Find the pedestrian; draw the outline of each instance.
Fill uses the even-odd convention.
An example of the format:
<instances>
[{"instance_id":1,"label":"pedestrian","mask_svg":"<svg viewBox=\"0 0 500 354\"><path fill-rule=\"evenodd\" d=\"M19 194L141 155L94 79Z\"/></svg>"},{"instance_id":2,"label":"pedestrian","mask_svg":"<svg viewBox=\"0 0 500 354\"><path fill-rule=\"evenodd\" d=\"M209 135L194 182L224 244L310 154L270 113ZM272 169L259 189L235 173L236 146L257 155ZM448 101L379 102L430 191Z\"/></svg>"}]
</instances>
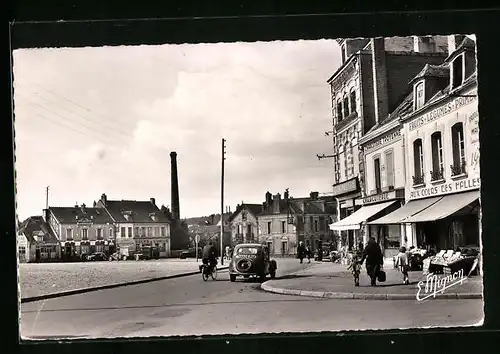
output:
<instances>
[{"instance_id":1,"label":"pedestrian","mask_svg":"<svg viewBox=\"0 0 500 354\"><path fill-rule=\"evenodd\" d=\"M354 277L354 282L356 287L359 286L359 278L361 270L361 264L360 259L362 255L359 251L358 252L354 252L351 262L347 269L352 271L353 279Z\"/></svg>"},{"instance_id":2,"label":"pedestrian","mask_svg":"<svg viewBox=\"0 0 500 354\"><path fill-rule=\"evenodd\" d=\"M397 256L396 257L396 265L399 269L403 275L403 283L405 284L409 284L409 277L408 273L409 269L409 259L408 254L405 247L401 247Z\"/></svg>"},{"instance_id":3,"label":"pedestrian","mask_svg":"<svg viewBox=\"0 0 500 354\"><path fill-rule=\"evenodd\" d=\"M305 249L303 241L300 241L297 250L297 257L300 261L301 265L303 262L303 260L305 256Z\"/></svg>"},{"instance_id":4,"label":"pedestrian","mask_svg":"<svg viewBox=\"0 0 500 354\"><path fill-rule=\"evenodd\" d=\"M228 261L230 258L230 247L229 245L225 247L225 256L227 257L225 257Z\"/></svg>"},{"instance_id":5,"label":"pedestrian","mask_svg":"<svg viewBox=\"0 0 500 354\"><path fill-rule=\"evenodd\" d=\"M366 267L367 273L371 280L371 286L375 286L376 284L377 277L381 269L383 262L383 256L380 247L377 243L373 237L370 237L368 243L364 249L362 257L360 263L362 264L366 259Z\"/></svg>"},{"instance_id":6,"label":"pedestrian","mask_svg":"<svg viewBox=\"0 0 500 354\"><path fill-rule=\"evenodd\" d=\"M307 246L306 247L306 251L305 251L307 259L308 259L308 263L312 262L311 261L312 253L312 251L309 245Z\"/></svg>"},{"instance_id":7,"label":"pedestrian","mask_svg":"<svg viewBox=\"0 0 500 354\"><path fill-rule=\"evenodd\" d=\"M363 252L364 246L362 241L361 240L358 244L358 250L359 252Z\"/></svg>"}]
</instances>

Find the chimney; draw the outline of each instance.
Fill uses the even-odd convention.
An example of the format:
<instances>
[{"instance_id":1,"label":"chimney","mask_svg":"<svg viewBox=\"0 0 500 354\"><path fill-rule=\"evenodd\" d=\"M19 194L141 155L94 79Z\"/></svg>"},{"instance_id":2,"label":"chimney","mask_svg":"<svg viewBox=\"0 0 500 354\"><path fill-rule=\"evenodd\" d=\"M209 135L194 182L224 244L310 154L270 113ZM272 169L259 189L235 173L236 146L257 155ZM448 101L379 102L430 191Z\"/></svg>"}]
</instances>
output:
<instances>
[{"instance_id":1,"label":"chimney","mask_svg":"<svg viewBox=\"0 0 500 354\"><path fill-rule=\"evenodd\" d=\"M43 217L45 222L48 223L49 221L50 216L50 212L49 209L43 209Z\"/></svg>"},{"instance_id":2,"label":"chimney","mask_svg":"<svg viewBox=\"0 0 500 354\"><path fill-rule=\"evenodd\" d=\"M273 213L275 214L279 214L280 212L280 206L281 196L278 192L274 197L273 204Z\"/></svg>"},{"instance_id":3,"label":"chimney","mask_svg":"<svg viewBox=\"0 0 500 354\"><path fill-rule=\"evenodd\" d=\"M462 43L466 36L464 35L449 35L448 38L448 48L449 54L453 53L458 47Z\"/></svg>"},{"instance_id":4,"label":"chimney","mask_svg":"<svg viewBox=\"0 0 500 354\"><path fill-rule=\"evenodd\" d=\"M319 192L310 192L310 199L313 200L317 200L319 196Z\"/></svg>"},{"instance_id":5,"label":"chimney","mask_svg":"<svg viewBox=\"0 0 500 354\"><path fill-rule=\"evenodd\" d=\"M150 198L150 203L155 206L156 206L155 199L156 198Z\"/></svg>"},{"instance_id":6,"label":"chimney","mask_svg":"<svg viewBox=\"0 0 500 354\"><path fill-rule=\"evenodd\" d=\"M284 199L287 200L289 199L289 190L290 189L286 188L284 194Z\"/></svg>"},{"instance_id":7,"label":"chimney","mask_svg":"<svg viewBox=\"0 0 500 354\"><path fill-rule=\"evenodd\" d=\"M413 36L414 46L414 51L418 53L433 53L437 52L437 48L436 44L435 37L431 36Z\"/></svg>"},{"instance_id":8,"label":"chimney","mask_svg":"<svg viewBox=\"0 0 500 354\"><path fill-rule=\"evenodd\" d=\"M180 216L179 195L178 176L177 165L177 152L170 152L171 164L171 194L172 218L175 220L179 220Z\"/></svg>"},{"instance_id":9,"label":"chimney","mask_svg":"<svg viewBox=\"0 0 500 354\"><path fill-rule=\"evenodd\" d=\"M267 193L266 191L265 198L265 202L268 208L269 207L270 207L272 203L272 194L268 191Z\"/></svg>"},{"instance_id":10,"label":"chimney","mask_svg":"<svg viewBox=\"0 0 500 354\"><path fill-rule=\"evenodd\" d=\"M107 201L107 197L106 194L102 194L101 197L101 201L104 207L105 206L106 206Z\"/></svg>"},{"instance_id":11,"label":"chimney","mask_svg":"<svg viewBox=\"0 0 500 354\"><path fill-rule=\"evenodd\" d=\"M81 205L81 209L82 213L86 213L86 205L84 203Z\"/></svg>"},{"instance_id":12,"label":"chimney","mask_svg":"<svg viewBox=\"0 0 500 354\"><path fill-rule=\"evenodd\" d=\"M386 62L385 43L385 39L381 37L371 39L372 55L373 80L375 113L375 124L384 119L389 114L388 103L387 71Z\"/></svg>"}]
</instances>

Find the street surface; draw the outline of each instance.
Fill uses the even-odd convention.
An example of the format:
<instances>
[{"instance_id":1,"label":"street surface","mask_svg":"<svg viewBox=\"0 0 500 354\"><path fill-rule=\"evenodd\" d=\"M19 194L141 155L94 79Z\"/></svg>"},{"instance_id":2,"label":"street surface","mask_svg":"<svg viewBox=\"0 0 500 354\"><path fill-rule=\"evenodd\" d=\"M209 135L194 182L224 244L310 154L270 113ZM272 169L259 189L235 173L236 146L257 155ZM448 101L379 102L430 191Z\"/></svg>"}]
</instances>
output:
<instances>
[{"instance_id":1,"label":"street surface","mask_svg":"<svg viewBox=\"0 0 500 354\"><path fill-rule=\"evenodd\" d=\"M102 337L159 336L285 332L330 331L371 329L406 328L429 326L460 326L477 324L481 319L483 305L482 300L431 300L422 302L397 300L393 301L346 300L317 299L313 298L273 294L261 291L257 282L240 280L231 284L226 270L219 273L218 279L204 282L199 275L129 286L22 304L21 315L21 331L23 338L44 339L85 337L89 338ZM278 278L297 271L309 266L293 259L278 259Z\"/></svg>"}]
</instances>

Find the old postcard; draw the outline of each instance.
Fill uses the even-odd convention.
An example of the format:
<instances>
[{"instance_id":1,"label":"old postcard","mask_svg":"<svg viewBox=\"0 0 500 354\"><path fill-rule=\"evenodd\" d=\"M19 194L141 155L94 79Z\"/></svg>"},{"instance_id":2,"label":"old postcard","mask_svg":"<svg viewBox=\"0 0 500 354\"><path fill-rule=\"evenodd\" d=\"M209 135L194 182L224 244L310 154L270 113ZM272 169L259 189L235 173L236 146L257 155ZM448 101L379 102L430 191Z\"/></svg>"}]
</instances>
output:
<instances>
[{"instance_id":1,"label":"old postcard","mask_svg":"<svg viewBox=\"0 0 500 354\"><path fill-rule=\"evenodd\" d=\"M420 36L303 41L32 49L14 50L15 155L21 335L23 339L97 338L365 330L474 326L483 323L482 262L476 40L475 35L433 35Z\"/></svg>"}]
</instances>

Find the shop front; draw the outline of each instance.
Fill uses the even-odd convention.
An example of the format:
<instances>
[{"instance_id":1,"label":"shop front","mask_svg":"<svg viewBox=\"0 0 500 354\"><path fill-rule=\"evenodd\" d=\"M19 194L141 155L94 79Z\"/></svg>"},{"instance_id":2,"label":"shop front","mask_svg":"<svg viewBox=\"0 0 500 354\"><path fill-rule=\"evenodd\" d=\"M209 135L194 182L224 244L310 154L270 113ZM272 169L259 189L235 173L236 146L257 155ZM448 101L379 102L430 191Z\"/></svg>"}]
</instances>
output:
<instances>
[{"instance_id":1,"label":"shop front","mask_svg":"<svg viewBox=\"0 0 500 354\"><path fill-rule=\"evenodd\" d=\"M360 207L355 201L361 196L361 191L358 177L353 178L332 186L333 188L333 196L337 199L339 220L338 222L349 217L355 213ZM337 232L340 240L339 244L339 248L344 248L348 250L352 250L362 237L359 226L357 228L353 227L333 227L336 223L330 225L330 229Z\"/></svg>"}]
</instances>

